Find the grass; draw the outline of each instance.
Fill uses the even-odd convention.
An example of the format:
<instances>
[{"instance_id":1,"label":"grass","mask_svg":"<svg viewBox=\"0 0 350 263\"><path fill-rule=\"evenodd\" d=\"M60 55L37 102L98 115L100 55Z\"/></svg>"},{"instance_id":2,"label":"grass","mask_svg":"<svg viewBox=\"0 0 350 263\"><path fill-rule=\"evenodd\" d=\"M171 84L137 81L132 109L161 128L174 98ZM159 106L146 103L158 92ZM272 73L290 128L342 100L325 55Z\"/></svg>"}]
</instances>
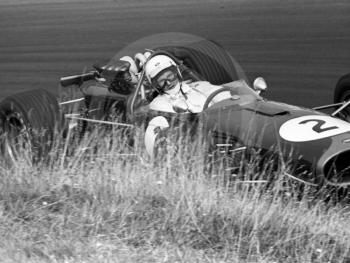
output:
<instances>
[{"instance_id":1,"label":"grass","mask_svg":"<svg viewBox=\"0 0 350 263\"><path fill-rule=\"evenodd\" d=\"M74 140L58 140L57 145L45 162L30 166L26 158L20 158L11 169L2 168L0 180L0 256L2 262L350 262L350 211L345 205L331 205L306 198L296 199L290 192L281 191L282 178L269 188L256 184L228 184L223 173L215 173L208 169L203 169L207 164L201 153L201 145L185 143L177 151L170 145L162 161L149 159L143 150L141 136L136 136L135 147L129 147L120 131L110 131L104 134L100 130L86 137L77 145ZM246 167L245 174L256 173L256 169ZM244 160L241 165L251 167L248 160ZM63 153L64 144L68 144L67 153ZM266 177L267 169L259 174Z\"/></svg>"}]
</instances>

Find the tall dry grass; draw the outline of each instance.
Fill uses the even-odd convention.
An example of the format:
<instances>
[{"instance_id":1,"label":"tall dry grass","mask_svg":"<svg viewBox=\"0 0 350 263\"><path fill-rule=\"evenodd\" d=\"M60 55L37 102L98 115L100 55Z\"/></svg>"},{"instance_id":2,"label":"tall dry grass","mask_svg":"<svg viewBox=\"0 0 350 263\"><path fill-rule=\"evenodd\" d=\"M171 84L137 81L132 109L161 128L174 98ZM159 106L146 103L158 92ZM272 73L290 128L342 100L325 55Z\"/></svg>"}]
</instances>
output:
<instances>
[{"instance_id":1,"label":"tall dry grass","mask_svg":"<svg viewBox=\"0 0 350 263\"><path fill-rule=\"evenodd\" d=\"M201 143L183 141L168 145L167 155L153 161L145 154L142 143L142 132L136 132L132 148L121 130L109 130L97 129L79 141L71 136L67 139L58 139L53 150L45 162L31 165L25 152L12 168L2 168L0 179L0 257L2 262L350 262L350 213L348 207L341 205L330 205L325 202L299 198L288 191L282 191L285 184L283 177L270 185L228 181L223 169L213 169L202 153L203 149ZM278 171L274 173L267 169L257 170L251 161L243 159L241 172L264 178L268 176L280 177Z\"/></svg>"}]
</instances>

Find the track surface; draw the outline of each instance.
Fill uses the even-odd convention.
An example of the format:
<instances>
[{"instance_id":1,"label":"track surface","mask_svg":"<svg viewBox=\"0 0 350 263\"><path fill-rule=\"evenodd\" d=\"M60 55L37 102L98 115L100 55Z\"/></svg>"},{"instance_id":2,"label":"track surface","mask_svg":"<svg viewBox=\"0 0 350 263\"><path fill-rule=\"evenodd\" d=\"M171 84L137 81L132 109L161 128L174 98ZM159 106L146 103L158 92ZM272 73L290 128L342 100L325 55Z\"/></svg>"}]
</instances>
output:
<instances>
[{"instance_id":1,"label":"track surface","mask_svg":"<svg viewBox=\"0 0 350 263\"><path fill-rule=\"evenodd\" d=\"M223 45L239 62L251 79L261 75L268 81L269 90L266 94L267 98L310 107L331 102L333 98L333 89L339 77L344 74L350 72L350 2L346 0L307 0L303 1L253 0L187 0L170 1L156 0L143 1L101 0L96 1L86 0L67 1L61 0L1 0L0 8L0 98L25 89L44 88L58 93L58 81L60 77L81 72L96 61L107 60L124 46L142 37L162 32L183 32L197 35L215 40Z\"/></svg>"}]
</instances>

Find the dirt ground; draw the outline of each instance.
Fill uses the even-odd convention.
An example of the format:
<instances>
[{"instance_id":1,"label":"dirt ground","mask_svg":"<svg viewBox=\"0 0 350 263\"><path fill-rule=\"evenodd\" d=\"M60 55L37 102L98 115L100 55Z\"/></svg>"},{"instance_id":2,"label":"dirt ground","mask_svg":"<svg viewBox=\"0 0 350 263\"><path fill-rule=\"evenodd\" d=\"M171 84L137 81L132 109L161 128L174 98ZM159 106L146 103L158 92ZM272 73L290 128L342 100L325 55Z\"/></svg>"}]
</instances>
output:
<instances>
[{"instance_id":1,"label":"dirt ground","mask_svg":"<svg viewBox=\"0 0 350 263\"><path fill-rule=\"evenodd\" d=\"M282 1L274 0L252 0L248 1L238 0L186 0L172 1L152 0L148 1L104 0L100 1L84 0L69 1L65 0L1 0L0 8L0 98L21 90L36 88L44 88L58 93L58 81L61 76L79 73L98 61L106 61L120 49L137 39L161 32L181 32L197 35L215 40L223 45L239 62L250 78L262 76L266 79L269 89L266 96L271 99L307 106L313 106L332 102L334 86L341 75L350 72L350 2L346 0L324 1L307 0L303 1L291 0Z\"/></svg>"}]
</instances>

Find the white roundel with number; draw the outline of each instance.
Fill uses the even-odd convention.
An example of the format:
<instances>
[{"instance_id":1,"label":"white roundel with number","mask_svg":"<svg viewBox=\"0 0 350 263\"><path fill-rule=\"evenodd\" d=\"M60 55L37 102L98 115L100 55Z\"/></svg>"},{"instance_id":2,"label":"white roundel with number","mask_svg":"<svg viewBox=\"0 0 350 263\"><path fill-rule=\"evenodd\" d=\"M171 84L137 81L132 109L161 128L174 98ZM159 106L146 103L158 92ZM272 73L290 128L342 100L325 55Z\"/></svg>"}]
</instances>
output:
<instances>
[{"instance_id":1,"label":"white roundel with number","mask_svg":"<svg viewBox=\"0 0 350 263\"><path fill-rule=\"evenodd\" d=\"M350 124L346 122L339 119L328 116L318 115L309 115L292 119L285 122L280 128L279 133L282 138L288 141L295 142L302 142L322 139L333 136L350 131Z\"/></svg>"}]
</instances>

